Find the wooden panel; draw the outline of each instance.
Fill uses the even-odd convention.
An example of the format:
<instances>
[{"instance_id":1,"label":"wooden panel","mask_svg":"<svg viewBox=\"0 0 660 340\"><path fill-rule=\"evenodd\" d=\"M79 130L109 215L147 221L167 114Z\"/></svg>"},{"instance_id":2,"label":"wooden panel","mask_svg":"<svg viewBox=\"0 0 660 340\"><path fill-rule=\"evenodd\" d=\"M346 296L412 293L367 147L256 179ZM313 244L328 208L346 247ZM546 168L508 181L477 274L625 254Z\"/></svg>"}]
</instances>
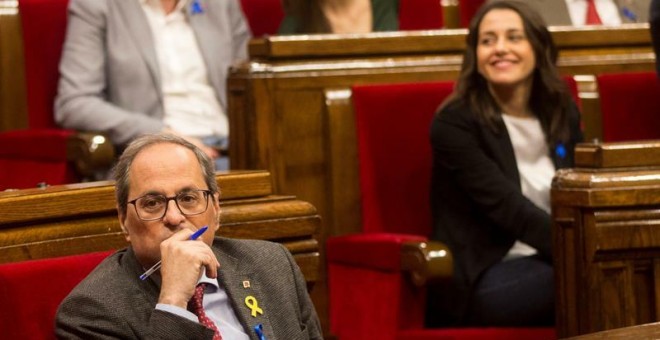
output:
<instances>
[{"instance_id":1,"label":"wooden panel","mask_svg":"<svg viewBox=\"0 0 660 340\"><path fill-rule=\"evenodd\" d=\"M0 131L28 128L28 123L25 88L25 81L23 55L22 32L20 25L20 19L18 15L17 1L0 0L0 119Z\"/></svg>"},{"instance_id":2,"label":"wooden panel","mask_svg":"<svg viewBox=\"0 0 660 340\"><path fill-rule=\"evenodd\" d=\"M0 209L4 212L0 217L0 263L52 257L121 248L127 245L120 228L115 207L113 182L94 182L82 184L54 186L43 189L31 189L0 193ZM272 196L269 173L262 171L245 171L240 172L219 173L216 178L223 193L221 199L221 226L217 234L225 237L263 239L281 242L291 251L310 284L319 280L320 256L318 238L321 220L313 206L292 196Z\"/></svg>"},{"instance_id":3,"label":"wooden panel","mask_svg":"<svg viewBox=\"0 0 660 340\"><path fill-rule=\"evenodd\" d=\"M328 142L328 164L330 195L329 210L333 213L329 215L328 224L334 226L326 236L333 236L361 232L361 204L358 169L358 152L356 143L352 142L356 140L356 129L350 89L337 89L325 91L326 124L325 138Z\"/></svg>"},{"instance_id":4,"label":"wooden panel","mask_svg":"<svg viewBox=\"0 0 660 340\"><path fill-rule=\"evenodd\" d=\"M660 165L656 164L657 140L646 143L607 143L596 145L579 145L584 158L592 161L583 163L582 167L558 172L553 182L552 190L554 253L554 261L557 284L557 328L559 337L564 337L659 321L660 300L658 292L660 285ZM608 161L614 152L627 162Z\"/></svg>"}]
</instances>

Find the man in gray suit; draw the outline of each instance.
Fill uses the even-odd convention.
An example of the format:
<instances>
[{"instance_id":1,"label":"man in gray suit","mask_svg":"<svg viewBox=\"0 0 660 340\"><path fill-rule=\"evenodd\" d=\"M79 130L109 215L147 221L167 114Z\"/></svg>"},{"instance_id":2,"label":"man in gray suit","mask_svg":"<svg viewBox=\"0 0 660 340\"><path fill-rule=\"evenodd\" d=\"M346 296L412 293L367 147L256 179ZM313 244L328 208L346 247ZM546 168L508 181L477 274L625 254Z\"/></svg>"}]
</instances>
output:
<instances>
[{"instance_id":1,"label":"man in gray suit","mask_svg":"<svg viewBox=\"0 0 660 340\"><path fill-rule=\"evenodd\" d=\"M568 25L581 26L586 24L585 20L586 16L587 4L587 0L526 0L525 2L539 12L545 20L547 25ZM604 25L614 25L626 23L637 23L648 22L648 11L650 0L594 0L597 11Z\"/></svg>"},{"instance_id":2,"label":"man in gray suit","mask_svg":"<svg viewBox=\"0 0 660 340\"><path fill-rule=\"evenodd\" d=\"M216 331L225 339L283 340L306 339L322 339L320 324L306 289L306 283L292 256L282 245L265 241L229 239L214 236L219 226L219 190L214 176L212 162L201 150L182 138L168 133L140 137L130 144L120 158L115 170L117 207L121 226L130 245L107 258L65 298L58 310L56 321L56 336L65 339L136 339L147 338L170 339L215 339ZM140 275L160 261L161 269L143 280ZM200 313L190 312L202 307L208 320ZM205 225L209 229L195 239Z\"/></svg>"},{"instance_id":3,"label":"man in gray suit","mask_svg":"<svg viewBox=\"0 0 660 340\"><path fill-rule=\"evenodd\" d=\"M181 135L199 147L212 158L219 157L218 148L226 147L229 130L226 112L226 79L230 64L247 57L247 44L251 35L238 0L70 0L67 33L60 66L60 81L55 106L55 120L65 128L103 132L121 149L129 142L142 134L167 131Z\"/></svg>"}]
</instances>

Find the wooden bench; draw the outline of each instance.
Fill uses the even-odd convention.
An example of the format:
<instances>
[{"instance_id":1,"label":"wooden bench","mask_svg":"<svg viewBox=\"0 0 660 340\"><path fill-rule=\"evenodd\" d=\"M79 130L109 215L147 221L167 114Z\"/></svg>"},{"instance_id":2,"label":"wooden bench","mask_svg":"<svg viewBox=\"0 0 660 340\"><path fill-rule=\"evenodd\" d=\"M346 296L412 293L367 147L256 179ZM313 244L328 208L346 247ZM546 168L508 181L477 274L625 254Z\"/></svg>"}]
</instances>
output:
<instances>
[{"instance_id":1,"label":"wooden bench","mask_svg":"<svg viewBox=\"0 0 660 340\"><path fill-rule=\"evenodd\" d=\"M119 226L115 204L113 182L93 182L34 189L0 192L0 263L48 258L122 248L127 245ZM273 195L270 173L263 171L243 171L239 172L218 173L217 180L221 190L221 225L217 235L235 238L264 239L283 243L293 254L311 288L319 277L319 255L318 236L321 221L314 206L291 196Z\"/></svg>"},{"instance_id":2,"label":"wooden bench","mask_svg":"<svg viewBox=\"0 0 660 340\"><path fill-rule=\"evenodd\" d=\"M559 171L554 179L552 191L554 252L554 262L556 273L557 306L556 311L558 336L565 337L660 321L660 141L581 144L576 148L576 168Z\"/></svg>"}]
</instances>

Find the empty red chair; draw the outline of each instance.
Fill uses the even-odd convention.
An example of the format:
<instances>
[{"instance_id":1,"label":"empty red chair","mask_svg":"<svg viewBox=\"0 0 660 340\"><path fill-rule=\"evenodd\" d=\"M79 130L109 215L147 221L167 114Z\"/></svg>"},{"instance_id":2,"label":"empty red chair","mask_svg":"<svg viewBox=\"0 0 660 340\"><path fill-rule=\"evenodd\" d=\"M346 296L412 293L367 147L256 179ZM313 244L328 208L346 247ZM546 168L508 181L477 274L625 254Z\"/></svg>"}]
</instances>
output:
<instances>
[{"instance_id":1,"label":"empty red chair","mask_svg":"<svg viewBox=\"0 0 660 340\"><path fill-rule=\"evenodd\" d=\"M20 262L0 265L0 316L0 328L4 339L40 339L54 339L54 323L56 310L61 302L78 283L83 279L105 258L113 251L104 251L79 255Z\"/></svg>"},{"instance_id":2,"label":"empty red chair","mask_svg":"<svg viewBox=\"0 0 660 340\"><path fill-rule=\"evenodd\" d=\"M611 142L654 139L660 139L660 83L655 72L605 74L597 76L598 91L600 100L603 134L603 142Z\"/></svg>"}]
</instances>

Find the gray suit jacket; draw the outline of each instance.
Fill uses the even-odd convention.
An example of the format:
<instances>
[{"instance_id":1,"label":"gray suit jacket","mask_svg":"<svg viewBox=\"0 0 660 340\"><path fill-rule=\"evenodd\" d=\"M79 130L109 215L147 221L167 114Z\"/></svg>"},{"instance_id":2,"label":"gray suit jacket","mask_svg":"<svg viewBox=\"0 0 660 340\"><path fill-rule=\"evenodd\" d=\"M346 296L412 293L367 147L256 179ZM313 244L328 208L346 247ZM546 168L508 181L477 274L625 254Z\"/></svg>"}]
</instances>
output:
<instances>
[{"instance_id":1,"label":"gray suit jacket","mask_svg":"<svg viewBox=\"0 0 660 340\"><path fill-rule=\"evenodd\" d=\"M525 0L525 2L540 13L548 25L565 25L570 26L572 23L565 0ZM650 0L614 0L619 10L619 14L623 23L648 22L648 16ZM623 15L624 11L631 13L637 18L633 21L629 16Z\"/></svg>"},{"instance_id":2,"label":"gray suit jacket","mask_svg":"<svg viewBox=\"0 0 660 340\"><path fill-rule=\"evenodd\" d=\"M55 120L65 128L104 132L118 145L123 145L141 134L157 132L163 130L163 100L161 90L161 77L150 27L138 0L70 0L67 33L60 65L60 80L55 106ZM237 60L245 59L247 55L246 45L251 35L238 0L198 0L204 9L203 13L192 13L190 4L186 9L190 24L197 38L201 53L206 64L210 81L222 107L226 109L226 80L229 66Z\"/></svg>"},{"instance_id":3,"label":"gray suit jacket","mask_svg":"<svg viewBox=\"0 0 660 340\"><path fill-rule=\"evenodd\" d=\"M155 310L159 292L159 284L150 278L142 282L138 277L143 271L130 247L112 255L105 260L69 294L59 307L56 319L56 334L59 339L212 339L213 332L200 324L164 311ZM264 241L215 238L213 249L220 263L219 282L226 290L238 318L251 339L258 340L253 327L262 323L265 337L269 340L322 339L320 323L306 289L306 282L291 255L282 245ZM251 309L246 306L245 298L250 295L255 298L263 312L255 317L251 316ZM246 279L251 284L246 289L243 283Z\"/></svg>"}]
</instances>

